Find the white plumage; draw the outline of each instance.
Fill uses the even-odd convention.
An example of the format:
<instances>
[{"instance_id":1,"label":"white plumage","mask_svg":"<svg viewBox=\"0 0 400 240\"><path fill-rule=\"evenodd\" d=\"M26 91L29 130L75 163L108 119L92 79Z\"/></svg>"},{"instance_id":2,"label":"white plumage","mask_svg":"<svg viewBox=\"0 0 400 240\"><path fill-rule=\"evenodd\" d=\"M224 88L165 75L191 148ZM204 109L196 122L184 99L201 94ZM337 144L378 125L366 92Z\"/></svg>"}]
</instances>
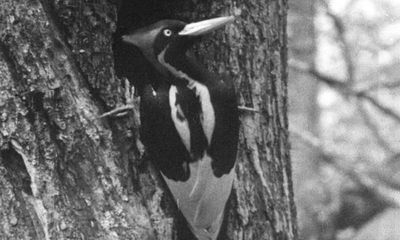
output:
<instances>
[{"instance_id":1,"label":"white plumage","mask_svg":"<svg viewBox=\"0 0 400 240\"><path fill-rule=\"evenodd\" d=\"M190 170L190 177L188 181L184 182L178 182L171 180L164 176L163 177L175 199L179 208L190 225L194 233L199 240L215 240L218 235L223 218L225 204L230 194L233 180L235 175L234 172L234 168L232 168L231 172L219 178L215 177L211 168L211 158L206 153L203 158L203 159L189 164Z\"/></svg>"},{"instance_id":2,"label":"white plumage","mask_svg":"<svg viewBox=\"0 0 400 240\"><path fill-rule=\"evenodd\" d=\"M179 182L169 179L163 175L164 179L175 199L179 208L190 225L193 232L199 240L216 240L222 223L225 204L230 194L234 177L234 167L231 172L219 178L215 176L211 167L212 158L204 151L203 158L189 164L190 172L190 178L184 182ZM203 85L194 81L190 88L194 90L200 101L203 115L201 119L202 128L210 145L215 123L215 119L214 110L212 106L208 89ZM190 153L190 131L187 119L182 120L177 118L177 111L181 116L185 115L176 103L176 98L177 90L176 86L172 85L169 91L169 104L171 108L171 116L177 131L186 148Z\"/></svg>"},{"instance_id":3,"label":"white plumage","mask_svg":"<svg viewBox=\"0 0 400 240\"><path fill-rule=\"evenodd\" d=\"M177 114L179 111L179 115L184 116L184 114L179 104L177 106L176 101L176 95L178 91L177 90L176 86L172 85L170 88L169 93L169 102L171 110L171 117L174 123L176 129L186 149L190 152L191 147L190 140L191 135L190 133L189 124L186 118L185 117L182 121L178 119Z\"/></svg>"}]
</instances>

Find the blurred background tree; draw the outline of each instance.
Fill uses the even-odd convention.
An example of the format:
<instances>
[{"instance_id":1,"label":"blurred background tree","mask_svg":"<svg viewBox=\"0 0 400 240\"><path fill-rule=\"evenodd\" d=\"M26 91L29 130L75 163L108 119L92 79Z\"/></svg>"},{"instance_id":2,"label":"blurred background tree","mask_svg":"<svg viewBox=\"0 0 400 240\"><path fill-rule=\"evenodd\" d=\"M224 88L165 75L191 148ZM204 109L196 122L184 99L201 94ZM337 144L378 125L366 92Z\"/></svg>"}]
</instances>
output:
<instances>
[{"instance_id":1,"label":"blurred background tree","mask_svg":"<svg viewBox=\"0 0 400 240\"><path fill-rule=\"evenodd\" d=\"M299 223L301 239L307 240L316 239L326 240L341 239L369 239L373 240L400 239L400 215L399 211L400 199L400 111L399 103L400 95L399 63L400 39L400 2L395 0L318 0L296 1L292 0L290 4L289 20L290 76L289 84L293 163L296 199L299 213Z\"/></svg>"}]
</instances>

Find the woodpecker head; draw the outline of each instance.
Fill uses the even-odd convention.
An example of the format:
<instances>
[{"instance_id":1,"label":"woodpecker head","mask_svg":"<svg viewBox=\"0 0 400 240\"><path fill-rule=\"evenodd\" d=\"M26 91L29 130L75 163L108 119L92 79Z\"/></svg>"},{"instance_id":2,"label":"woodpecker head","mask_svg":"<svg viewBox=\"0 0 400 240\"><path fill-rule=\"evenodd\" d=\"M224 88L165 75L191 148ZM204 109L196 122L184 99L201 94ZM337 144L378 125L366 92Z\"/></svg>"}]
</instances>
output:
<instances>
[{"instance_id":1,"label":"woodpecker head","mask_svg":"<svg viewBox=\"0 0 400 240\"><path fill-rule=\"evenodd\" d=\"M144 55L160 72L164 74L171 71L168 67L174 65L172 62L179 58L184 57L187 50L194 42L198 38L216 29L220 28L234 20L233 15L228 17L221 17L188 24L181 21L173 20L163 20L146 27L137 30L130 34L125 35L121 38L124 42L135 45L141 50Z\"/></svg>"}]
</instances>

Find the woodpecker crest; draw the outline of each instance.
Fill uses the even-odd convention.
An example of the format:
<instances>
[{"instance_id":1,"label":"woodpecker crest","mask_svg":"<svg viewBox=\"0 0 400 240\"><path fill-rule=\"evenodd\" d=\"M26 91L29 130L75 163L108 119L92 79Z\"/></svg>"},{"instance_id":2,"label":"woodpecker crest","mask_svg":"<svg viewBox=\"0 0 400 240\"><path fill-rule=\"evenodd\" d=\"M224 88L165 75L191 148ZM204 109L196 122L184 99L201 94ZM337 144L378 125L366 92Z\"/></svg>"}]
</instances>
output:
<instances>
[{"instance_id":1,"label":"woodpecker crest","mask_svg":"<svg viewBox=\"0 0 400 240\"><path fill-rule=\"evenodd\" d=\"M123 41L137 46L146 58L159 73L159 77L146 86L143 93L141 103L141 138L154 164L161 173L176 201L178 207L187 221L195 236L200 240L216 240L223 220L225 204L230 194L234 177L234 169L237 147L239 125L236 98L232 79L222 79L209 72L194 60L186 55L187 49L201 36L234 21L234 17L221 17L189 24L174 20L164 20L138 30L130 34L123 36Z\"/></svg>"}]
</instances>

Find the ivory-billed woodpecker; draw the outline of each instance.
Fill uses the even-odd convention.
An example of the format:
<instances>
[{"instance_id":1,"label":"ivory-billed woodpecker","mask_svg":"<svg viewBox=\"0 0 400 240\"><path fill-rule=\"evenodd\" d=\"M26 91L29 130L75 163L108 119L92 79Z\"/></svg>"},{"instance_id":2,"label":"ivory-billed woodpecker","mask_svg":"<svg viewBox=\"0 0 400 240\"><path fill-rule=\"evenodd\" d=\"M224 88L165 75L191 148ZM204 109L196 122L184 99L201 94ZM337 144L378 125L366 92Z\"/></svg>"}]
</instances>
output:
<instances>
[{"instance_id":1,"label":"ivory-billed woodpecker","mask_svg":"<svg viewBox=\"0 0 400 240\"><path fill-rule=\"evenodd\" d=\"M187 51L201 36L232 22L235 17L220 17L189 24L175 20L164 20L133 32L122 37L123 41L137 46L156 71L160 73L159 79L152 80L151 84L146 85L142 93L140 110L141 116L141 138L151 159L156 167L160 171L174 198L178 207L189 224L195 236L200 240L215 240L219 233L223 218L225 205L230 194L233 180L235 175L234 170L237 148L239 122L236 96L232 80L216 76L187 55Z\"/></svg>"}]
</instances>

